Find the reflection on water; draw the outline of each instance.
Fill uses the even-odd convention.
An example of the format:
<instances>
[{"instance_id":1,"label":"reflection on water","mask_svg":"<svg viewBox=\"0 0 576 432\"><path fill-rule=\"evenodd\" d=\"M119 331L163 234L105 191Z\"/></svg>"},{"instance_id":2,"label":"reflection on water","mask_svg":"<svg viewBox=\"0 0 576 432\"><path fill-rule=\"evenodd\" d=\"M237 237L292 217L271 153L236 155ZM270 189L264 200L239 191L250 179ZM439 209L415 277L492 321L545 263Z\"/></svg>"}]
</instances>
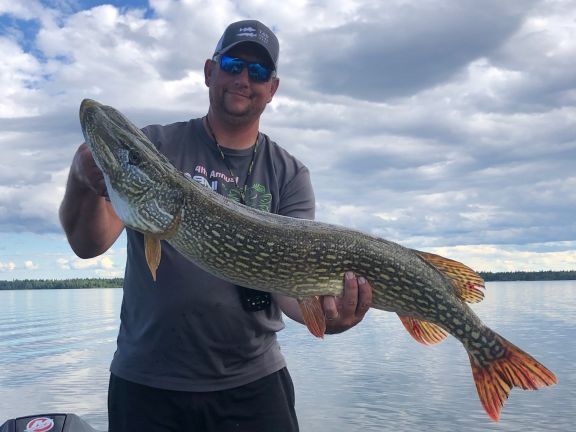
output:
<instances>
[{"instance_id":1,"label":"reflection on water","mask_svg":"<svg viewBox=\"0 0 576 432\"><path fill-rule=\"evenodd\" d=\"M576 343L576 281L562 282L513 282L488 284L486 301L472 307L486 324L541 361L558 376L559 385L535 392L514 390L504 408L500 423L491 422L480 405L472 378L468 357L459 342L451 338L436 346L428 347L418 344L407 334L394 314L372 310L362 324L343 334L317 341L300 325L290 322L279 337L296 386L298 413L302 431L439 431L457 430L474 431L570 431L576 419ZM0 291L0 303L4 307L0 319L0 424L8 418L42 412L76 412L98 429L106 430L106 396L109 363L114 350L122 290L96 289L89 290Z\"/></svg>"},{"instance_id":2,"label":"reflection on water","mask_svg":"<svg viewBox=\"0 0 576 432\"><path fill-rule=\"evenodd\" d=\"M109 363L114 350L122 290L102 289L88 290L64 290L0 291L0 304L4 305L0 320L0 424L8 418L44 412L74 412L80 414L95 427L106 429L106 393Z\"/></svg>"}]
</instances>

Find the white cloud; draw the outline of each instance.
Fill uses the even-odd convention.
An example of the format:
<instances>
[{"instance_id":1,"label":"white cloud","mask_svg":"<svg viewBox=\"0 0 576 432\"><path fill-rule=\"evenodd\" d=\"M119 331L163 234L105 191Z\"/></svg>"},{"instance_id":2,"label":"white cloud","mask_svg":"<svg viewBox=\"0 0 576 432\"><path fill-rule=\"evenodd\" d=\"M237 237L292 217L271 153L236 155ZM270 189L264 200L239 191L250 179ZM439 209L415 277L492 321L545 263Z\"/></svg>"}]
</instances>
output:
<instances>
[{"instance_id":1,"label":"white cloud","mask_svg":"<svg viewBox=\"0 0 576 432\"><path fill-rule=\"evenodd\" d=\"M0 185L0 229L24 232L61 232L58 216L58 208L64 194L64 188L68 170L64 169L50 174L47 182L38 182L34 181L29 184ZM17 171L22 169L21 165L7 168L9 172L13 170Z\"/></svg>"},{"instance_id":2,"label":"white cloud","mask_svg":"<svg viewBox=\"0 0 576 432\"><path fill-rule=\"evenodd\" d=\"M28 260L24 262L24 267L29 270L36 270L39 268L37 264L35 264L32 260Z\"/></svg>"},{"instance_id":3,"label":"white cloud","mask_svg":"<svg viewBox=\"0 0 576 432\"><path fill-rule=\"evenodd\" d=\"M41 81L42 67L38 60L33 56L22 51L21 47L14 41L0 37L0 50L3 54L3 59L0 63L0 117L4 118L28 116L33 115L39 111L33 106L37 104L42 100L39 96L37 87Z\"/></svg>"},{"instance_id":4,"label":"white cloud","mask_svg":"<svg viewBox=\"0 0 576 432\"><path fill-rule=\"evenodd\" d=\"M62 257L57 259L57 263L60 269L65 270L71 270L71 268L70 259L64 258L63 259Z\"/></svg>"},{"instance_id":5,"label":"white cloud","mask_svg":"<svg viewBox=\"0 0 576 432\"><path fill-rule=\"evenodd\" d=\"M431 252L464 262L476 270L481 271L530 271L553 270L557 271L570 270L576 270L576 250L570 250L552 251L548 252L528 251L508 246L488 245L480 245L478 246L463 246L434 248ZM545 245L533 245L536 246L547 248Z\"/></svg>"},{"instance_id":6,"label":"white cloud","mask_svg":"<svg viewBox=\"0 0 576 432\"><path fill-rule=\"evenodd\" d=\"M437 0L427 3L408 1L287 1L272 7L259 0L214 2L162 0L150 0L151 14L135 8L106 5L75 11L56 1L48 7L37 1L17 2L0 0L0 13L14 20L0 37L0 48L6 55L0 69L0 223L1 231L59 232L57 212L72 155L82 138L76 114L82 97L92 97L119 108L138 124L167 123L204 114L208 101L202 73L203 61L210 56L224 27L234 19L258 18L276 30L281 42L279 94L263 119L262 130L309 165L316 190L319 219L375 233L415 248L466 248L477 251L464 256L482 265L506 268L510 265L568 267L573 263L570 253L532 250L532 244L544 250L546 244L576 240L576 223L572 222L576 195L573 162L576 158L576 76L572 70L576 53L575 0L486 2L480 11L472 1ZM116 257L82 263L67 257L59 265L72 271L117 271L120 260ZM29 40L19 20L36 23L38 30ZM492 263L477 252L483 248L495 254Z\"/></svg>"},{"instance_id":7,"label":"white cloud","mask_svg":"<svg viewBox=\"0 0 576 432\"><path fill-rule=\"evenodd\" d=\"M0 272L11 271L17 268L16 264L13 262L0 262Z\"/></svg>"},{"instance_id":8,"label":"white cloud","mask_svg":"<svg viewBox=\"0 0 576 432\"><path fill-rule=\"evenodd\" d=\"M50 16L52 16L55 11L49 9L43 6L42 3L36 0L24 0L16 2L9 0L0 0L0 15L5 14L13 16L20 19L27 20L37 19L42 20Z\"/></svg>"},{"instance_id":9,"label":"white cloud","mask_svg":"<svg viewBox=\"0 0 576 432\"><path fill-rule=\"evenodd\" d=\"M91 272L99 277L120 277L124 275L125 249L117 250L113 248L109 250L104 254L90 259L81 259L75 256L59 257L56 261L60 269L73 272L70 274Z\"/></svg>"}]
</instances>

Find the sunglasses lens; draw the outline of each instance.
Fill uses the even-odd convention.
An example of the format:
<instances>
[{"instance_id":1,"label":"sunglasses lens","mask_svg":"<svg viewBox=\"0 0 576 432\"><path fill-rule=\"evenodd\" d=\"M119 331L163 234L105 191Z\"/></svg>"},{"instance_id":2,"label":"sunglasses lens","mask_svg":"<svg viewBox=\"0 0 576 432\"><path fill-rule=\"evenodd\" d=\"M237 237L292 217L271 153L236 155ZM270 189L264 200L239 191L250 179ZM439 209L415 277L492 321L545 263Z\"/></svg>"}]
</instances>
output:
<instances>
[{"instance_id":1,"label":"sunglasses lens","mask_svg":"<svg viewBox=\"0 0 576 432\"><path fill-rule=\"evenodd\" d=\"M265 67L258 63L249 63L241 59L231 57L223 55L220 58L220 68L226 72L235 75L240 74L246 65L248 69L249 78L256 82L265 82L269 80L272 74L272 70Z\"/></svg>"},{"instance_id":2,"label":"sunglasses lens","mask_svg":"<svg viewBox=\"0 0 576 432\"><path fill-rule=\"evenodd\" d=\"M239 59L226 56L221 56L220 61L220 66L225 72L236 75L241 73L244 67L245 63L244 61Z\"/></svg>"},{"instance_id":3,"label":"sunglasses lens","mask_svg":"<svg viewBox=\"0 0 576 432\"><path fill-rule=\"evenodd\" d=\"M258 82L265 82L269 80L272 72L271 70L263 66L258 63L253 63L248 65L248 69L250 78Z\"/></svg>"}]
</instances>

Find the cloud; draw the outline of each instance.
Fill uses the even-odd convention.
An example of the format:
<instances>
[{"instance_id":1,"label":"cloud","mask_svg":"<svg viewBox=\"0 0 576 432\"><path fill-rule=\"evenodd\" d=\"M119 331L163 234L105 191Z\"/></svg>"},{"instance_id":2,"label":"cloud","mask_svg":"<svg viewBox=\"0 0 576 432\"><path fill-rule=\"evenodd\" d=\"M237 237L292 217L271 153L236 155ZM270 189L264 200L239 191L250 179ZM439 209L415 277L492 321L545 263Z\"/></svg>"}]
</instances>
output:
<instances>
[{"instance_id":1,"label":"cloud","mask_svg":"<svg viewBox=\"0 0 576 432\"><path fill-rule=\"evenodd\" d=\"M301 35L292 48L292 54L301 62L306 62L312 66L305 70L307 79L313 86L314 90L323 93L335 93L373 101L381 101L391 98L409 96L449 80L464 70L469 63L479 58L489 56L508 39L521 24L524 14L530 10L531 2L510 1L505 3L497 1L485 1L480 9L475 1L444 1L422 3L398 2L392 7L382 7L382 4L370 2L356 12L358 17L335 27L316 30Z\"/></svg>"},{"instance_id":2,"label":"cloud","mask_svg":"<svg viewBox=\"0 0 576 432\"><path fill-rule=\"evenodd\" d=\"M501 89L510 102L527 110L540 111L562 105L573 105L576 101L576 78L570 71L570 59L576 55L576 28L574 24L576 17L576 10L572 1L560 1L558 2L540 2L532 14L525 19L522 26L494 55L493 62L498 67L522 72L519 79L513 85Z\"/></svg>"},{"instance_id":3,"label":"cloud","mask_svg":"<svg viewBox=\"0 0 576 432\"><path fill-rule=\"evenodd\" d=\"M64 188L68 170L63 170L51 173L46 173L46 179L33 174L27 176L19 172L23 167L14 166L7 168L5 175L9 176L14 175L19 181L4 186L0 184L0 230L11 232L56 233L62 232L58 218L58 208L64 194Z\"/></svg>"},{"instance_id":4,"label":"cloud","mask_svg":"<svg viewBox=\"0 0 576 432\"><path fill-rule=\"evenodd\" d=\"M576 198L573 162L576 158L576 77L572 67L576 53L575 0L487 2L436 0L430 2L326 0L311 2L284 2L271 9L260 2L153 0L145 7L102 5L81 8L77 3L54 1L0 2L0 48L6 57L0 68L0 227L3 232L61 233L57 213L72 156L82 138L77 115L80 101L87 96L117 107L138 125L179 121L206 113L208 99L201 69L226 25L235 19L257 18L272 26L281 41L280 89L261 123L262 130L309 166L318 202L317 218L374 233L415 248L481 248L516 251L527 250L536 255L549 244L576 241L576 225L572 219ZM569 253L542 252L542 266L555 258L571 266ZM83 268L116 271L98 260ZM82 266L69 257L61 265L78 272ZM518 265L522 267L528 258L518 254ZM513 252L499 258L513 261ZM469 257L483 263L480 253Z\"/></svg>"},{"instance_id":5,"label":"cloud","mask_svg":"<svg viewBox=\"0 0 576 432\"><path fill-rule=\"evenodd\" d=\"M28 260L24 262L24 267L29 270L36 270L40 267L31 260Z\"/></svg>"},{"instance_id":6,"label":"cloud","mask_svg":"<svg viewBox=\"0 0 576 432\"><path fill-rule=\"evenodd\" d=\"M0 272L12 271L16 268L16 264L13 262L0 262Z\"/></svg>"},{"instance_id":7,"label":"cloud","mask_svg":"<svg viewBox=\"0 0 576 432\"><path fill-rule=\"evenodd\" d=\"M124 262L122 262L120 266L116 263L118 259L125 260L125 256L116 256L117 252L113 249L100 256L88 259L81 259L75 256L65 257L58 257L57 262L59 268L66 271L79 272L91 271L100 277L121 277L124 273Z\"/></svg>"},{"instance_id":8,"label":"cloud","mask_svg":"<svg viewBox=\"0 0 576 432\"><path fill-rule=\"evenodd\" d=\"M464 262L475 263L474 269L480 271L539 271L544 269L557 271L570 270L576 269L576 253L574 249L576 245L572 242L569 250L564 250L560 243L557 247L561 250L546 251L550 244L533 245L535 250L525 250L507 246L488 245L476 246L461 246L437 248L430 251Z\"/></svg>"},{"instance_id":9,"label":"cloud","mask_svg":"<svg viewBox=\"0 0 576 432\"><path fill-rule=\"evenodd\" d=\"M33 55L23 52L19 44L12 40L5 38L0 38L0 49L3 54L3 60L0 64L0 116L4 118L12 118L22 116L27 116L37 111L35 106L40 100L36 88L42 74L42 67L40 63Z\"/></svg>"}]
</instances>

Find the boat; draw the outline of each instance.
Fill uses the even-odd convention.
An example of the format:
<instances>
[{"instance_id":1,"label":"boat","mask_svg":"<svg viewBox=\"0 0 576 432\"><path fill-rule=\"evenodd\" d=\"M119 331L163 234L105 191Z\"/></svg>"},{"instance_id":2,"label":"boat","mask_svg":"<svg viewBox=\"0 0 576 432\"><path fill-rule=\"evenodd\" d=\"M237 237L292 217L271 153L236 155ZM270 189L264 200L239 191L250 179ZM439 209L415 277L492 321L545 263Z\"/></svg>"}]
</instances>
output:
<instances>
[{"instance_id":1,"label":"boat","mask_svg":"<svg viewBox=\"0 0 576 432\"><path fill-rule=\"evenodd\" d=\"M103 432L93 428L84 420L75 414L69 413L53 413L49 414L40 414L10 419L0 426L0 432Z\"/></svg>"}]
</instances>

